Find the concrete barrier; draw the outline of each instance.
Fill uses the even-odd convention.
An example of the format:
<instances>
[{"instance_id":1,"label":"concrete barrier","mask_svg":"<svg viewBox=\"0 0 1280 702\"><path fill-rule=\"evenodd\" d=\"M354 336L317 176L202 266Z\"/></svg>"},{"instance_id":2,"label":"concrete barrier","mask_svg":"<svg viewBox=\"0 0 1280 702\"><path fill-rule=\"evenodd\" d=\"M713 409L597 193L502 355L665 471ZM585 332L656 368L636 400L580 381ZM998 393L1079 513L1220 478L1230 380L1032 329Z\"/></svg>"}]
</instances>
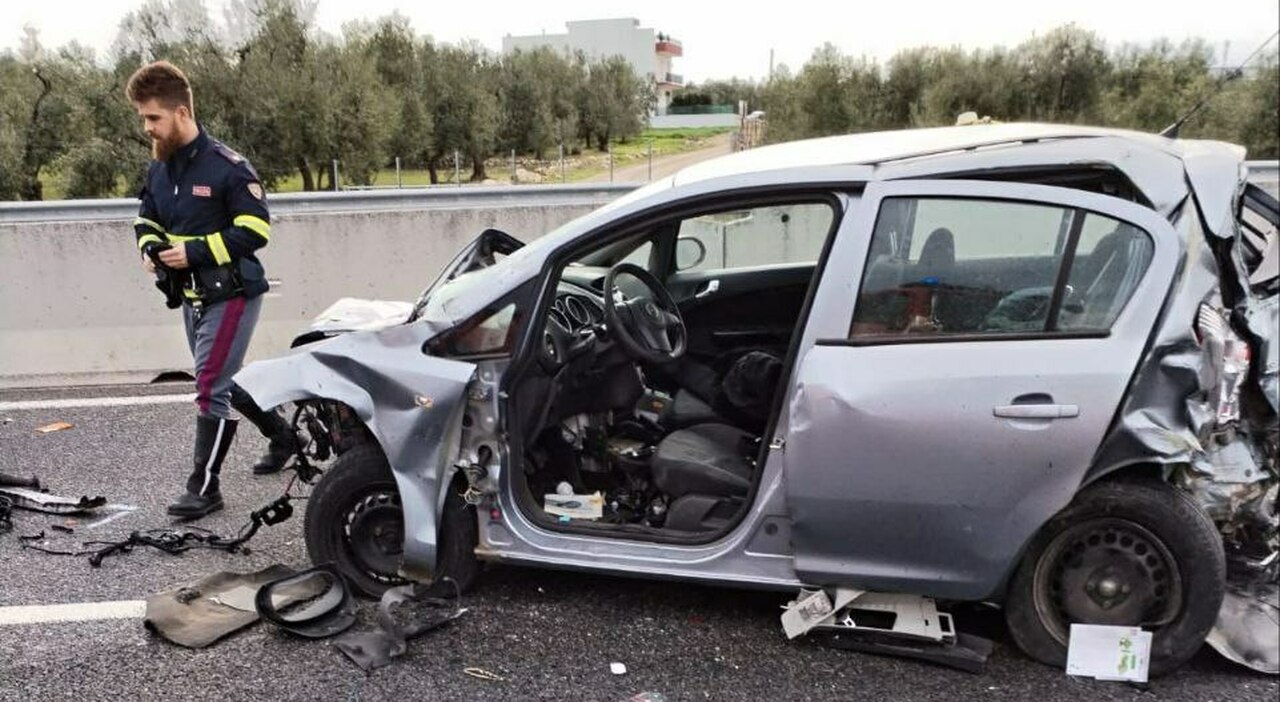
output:
<instances>
[{"instance_id":1,"label":"concrete barrier","mask_svg":"<svg viewBox=\"0 0 1280 702\"><path fill-rule=\"evenodd\" d=\"M168 371L190 372L192 364L178 311L168 309L141 264L131 232L136 200L0 204L0 387L28 387L149 381ZM260 254L272 283L249 353L250 360L280 354L309 320L341 296L412 301L464 244L486 227L497 227L527 242L633 189L635 185L444 188L374 192L283 195L272 197L272 241Z\"/></svg>"}]
</instances>

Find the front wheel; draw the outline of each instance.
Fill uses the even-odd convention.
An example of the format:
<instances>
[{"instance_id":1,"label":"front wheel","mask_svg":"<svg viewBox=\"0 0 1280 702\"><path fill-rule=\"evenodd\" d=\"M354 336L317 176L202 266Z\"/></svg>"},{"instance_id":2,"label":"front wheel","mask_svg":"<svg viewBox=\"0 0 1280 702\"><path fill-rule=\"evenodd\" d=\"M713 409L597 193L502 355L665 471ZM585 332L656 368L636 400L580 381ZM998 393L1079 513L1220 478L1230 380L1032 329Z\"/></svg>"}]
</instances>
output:
<instances>
[{"instance_id":1,"label":"front wheel","mask_svg":"<svg viewBox=\"0 0 1280 702\"><path fill-rule=\"evenodd\" d=\"M352 448L338 457L308 498L304 530L309 555L314 564L334 563L358 592L368 597L379 598L389 588L408 583L398 572L403 554L404 516L397 487L386 458L377 444L365 443ZM473 586L481 567L474 554L478 530L474 508L466 504L454 489L450 489L444 502L438 537L436 579L449 576L464 591Z\"/></svg>"},{"instance_id":2,"label":"front wheel","mask_svg":"<svg viewBox=\"0 0 1280 702\"><path fill-rule=\"evenodd\" d=\"M1087 488L1042 528L1032 542L1011 583L1005 606L1006 620L1015 642L1030 656L1049 665L1065 666L1071 623L1142 627L1153 634L1149 673L1154 677L1170 672L1196 654L1215 621L1224 595L1225 560L1221 538L1213 522L1185 493L1161 482L1106 482Z\"/></svg>"}]
</instances>

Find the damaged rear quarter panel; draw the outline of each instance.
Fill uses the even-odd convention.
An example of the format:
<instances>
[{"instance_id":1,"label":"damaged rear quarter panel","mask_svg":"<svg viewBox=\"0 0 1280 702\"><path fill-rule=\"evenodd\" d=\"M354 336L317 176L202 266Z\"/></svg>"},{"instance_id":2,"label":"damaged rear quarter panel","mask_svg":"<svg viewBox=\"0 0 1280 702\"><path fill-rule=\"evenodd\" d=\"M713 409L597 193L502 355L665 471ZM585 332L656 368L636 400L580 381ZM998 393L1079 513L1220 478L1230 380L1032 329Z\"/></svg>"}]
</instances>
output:
<instances>
[{"instance_id":1,"label":"damaged rear quarter panel","mask_svg":"<svg viewBox=\"0 0 1280 702\"><path fill-rule=\"evenodd\" d=\"M412 323L370 332L355 332L302 348L289 356L252 363L234 378L264 409L309 399L326 399L341 402L351 407L370 430L389 461L404 508L405 529L403 570L406 575L427 580L435 567L439 508L451 475L452 459L457 447L466 389L476 367L472 364L429 356L422 351L423 344L441 329L428 323Z\"/></svg>"}]
</instances>

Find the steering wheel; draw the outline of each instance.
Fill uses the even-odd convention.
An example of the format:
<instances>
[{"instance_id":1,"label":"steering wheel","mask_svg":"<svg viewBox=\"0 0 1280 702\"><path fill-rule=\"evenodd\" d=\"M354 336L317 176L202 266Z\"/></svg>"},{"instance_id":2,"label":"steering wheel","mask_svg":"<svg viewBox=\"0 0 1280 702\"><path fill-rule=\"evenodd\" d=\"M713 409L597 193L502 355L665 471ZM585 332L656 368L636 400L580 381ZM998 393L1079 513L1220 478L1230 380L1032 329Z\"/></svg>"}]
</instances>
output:
<instances>
[{"instance_id":1,"label":"steering wheel","mask_svg":"<svg viewBox=\"0 0 1280 702\"><path fill-rule=\"evenodd\" d=\"M661 283L646 269L630 263L619 263L611 268L604 282L604 311L609 330L628 353L635 359L657 363L669 362L682 356L686 348L687 337L684 323L674 299ZM618 301L616 279L619 274L629 275L642 283L650 294L637 296L625 302Z\"/></svg>"}]
</instances>

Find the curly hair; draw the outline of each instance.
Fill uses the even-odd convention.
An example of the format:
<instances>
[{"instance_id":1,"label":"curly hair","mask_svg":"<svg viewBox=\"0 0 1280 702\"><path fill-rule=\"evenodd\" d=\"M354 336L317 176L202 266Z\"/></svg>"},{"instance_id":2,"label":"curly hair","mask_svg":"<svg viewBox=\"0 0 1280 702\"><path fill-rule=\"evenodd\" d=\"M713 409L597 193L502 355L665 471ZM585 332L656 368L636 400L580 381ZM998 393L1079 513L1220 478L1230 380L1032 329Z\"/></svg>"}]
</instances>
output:
<instances>
[{"instance_id":1,"label":"curly hair","mask_svg":"<svg viewBox=\"0 0 1280 702\"><path fill-rule=\"evenodd\" d=\"M171 110L183 105L194 114L193 95L189 81L182 71L167 61L156 61L143 66L133 73L128 82L126 89L126 96L132 103L139 104L154 99L167 108Z\"/></svg>"}]
</instances>

